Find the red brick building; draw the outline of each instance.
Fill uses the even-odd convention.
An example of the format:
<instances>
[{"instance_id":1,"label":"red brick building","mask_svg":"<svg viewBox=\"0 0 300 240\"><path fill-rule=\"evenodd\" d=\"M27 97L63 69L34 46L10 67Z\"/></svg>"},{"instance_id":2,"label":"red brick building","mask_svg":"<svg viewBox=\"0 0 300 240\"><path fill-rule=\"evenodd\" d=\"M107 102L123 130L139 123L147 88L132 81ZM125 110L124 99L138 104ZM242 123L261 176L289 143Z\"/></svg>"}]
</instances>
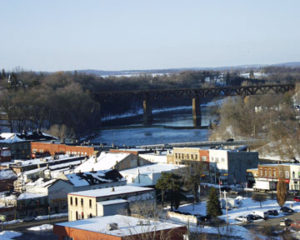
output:
<instances>
[{"instance_id":1,"label":"red brick building","mask_svg":"<svg viewBox=\"0 0 300 240\"><path fill-rule=\"evenodd\" d=\"M73 155L90 156L94 155L94 149L93 147L79 146L71 146L63 144L48 143L40 142L31 142L31 152L34 158L36 153L48 153L53 156L56 154L68 154Z\"/></svg>"},{"instance_id":2,"label":"red brick building","mask_svg":"<svg viewBox=\"0 0 300 240\"><path fill-rule=\"evenodd\" d=\"M54 234L58 235L58 240L70 239L77 240L89 240L93 239L102 240L139 240L146 239L159 240L163 239L182 240L184 239L184 235L187 234L187 230L186 226L143 219L119 215L115 215L111 216L90 218L88 219L55 224L53 230Z\"/></svg>"}]
</instances>

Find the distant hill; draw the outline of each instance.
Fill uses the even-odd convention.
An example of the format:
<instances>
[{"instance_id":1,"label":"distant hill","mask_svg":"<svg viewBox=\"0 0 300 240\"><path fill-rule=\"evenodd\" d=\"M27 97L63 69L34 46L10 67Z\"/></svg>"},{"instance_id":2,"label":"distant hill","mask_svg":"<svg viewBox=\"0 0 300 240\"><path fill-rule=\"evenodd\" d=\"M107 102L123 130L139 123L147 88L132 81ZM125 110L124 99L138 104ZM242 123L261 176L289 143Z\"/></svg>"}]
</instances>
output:
<instances>
[{"instance_id":1,"label":"distant hill","mask_svg":"<svg viewBox=\"0 0 300 240\"><path fill-rule=\"evenodd\" d=\"M206 70L211 71L219 71L238 70L242 70L257 69L269 66L290 67L300 67L300 62L286 62L288 63L269 64L271 65L263 64L252 64L248 65L230 66L216 67L182 68L159 69L129 70L110 71L102 70L87 69L85 70L75 70L79 73L92 74L98 76L131 76L143 74L158 75L169 74L176 73L184 71L202 71Z\"/></svg>"}]
</instances>

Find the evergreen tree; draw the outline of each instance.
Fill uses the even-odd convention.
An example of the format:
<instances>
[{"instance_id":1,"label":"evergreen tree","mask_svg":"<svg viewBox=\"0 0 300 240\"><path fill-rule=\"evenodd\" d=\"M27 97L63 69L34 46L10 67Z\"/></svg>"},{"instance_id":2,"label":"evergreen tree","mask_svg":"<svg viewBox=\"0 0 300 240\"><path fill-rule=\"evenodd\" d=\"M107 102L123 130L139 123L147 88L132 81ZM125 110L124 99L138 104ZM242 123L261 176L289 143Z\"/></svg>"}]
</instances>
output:
<instances>
[{"instance_id":1,"label":"evergreen tree","mask_svg":"<svg viewBox=\"0 0 300 240\"><path fill-rule=\"evenodd\" d=\"M209 193L209 197L207 203L207 210L206 208L207 215L211 215L210 216L215 218L216 217L222 215L222 212L219 199L218 196L217 190L215 188L211 188Z\"/></svg>"},{"instance_id":2,"label":"evergreen tree","mask_svg":"<svg viewBox=\"0 0 300 240\"><path fill-rule=\"evenodd\" d=\"M157 190L158 188L161 192L162 201L162 205L163 205L165 200L165 196L166 194L166 198L170 201L171 205L171 207L172 211L175 207L176 210L179 206L181 198L181 189L182 183L181 178L180 176L173 173L169 173L163 172L160 178L157 182L156 187Z\"/></svg>"}]
</instances>

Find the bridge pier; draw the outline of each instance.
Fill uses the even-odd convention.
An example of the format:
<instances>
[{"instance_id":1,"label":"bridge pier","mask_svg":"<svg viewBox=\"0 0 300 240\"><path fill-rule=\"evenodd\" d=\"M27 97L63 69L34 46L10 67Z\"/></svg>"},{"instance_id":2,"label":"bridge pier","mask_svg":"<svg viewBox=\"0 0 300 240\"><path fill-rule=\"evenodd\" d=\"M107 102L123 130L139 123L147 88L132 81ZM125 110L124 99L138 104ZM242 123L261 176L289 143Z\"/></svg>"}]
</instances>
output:
<instances>
[{"instance_id":1,"label":"bridge pier","mask_svg":"<svg viewBox=\"0 0 300 240\"><path fill-rule=\"evenodd\" d=\"M147 97L146 96L143 100L143 110L144 112L143 117L144 121L144 125L151 125L152 123L153 118L152 115L152 106L149 98Z\"/></svg>"},{"instance_id":2,"label":"bridge pier","mask_svg":"<svg viewBox=\"0 0 300 240\"><path fill-rule=\"evenodd\" d=\"M193 97L192 100L192 109L193 119L193 123L194 127L201 127L201 122L202 118L201 117L201 110L200 101L199 97Z\"/></svg>"}]
</instances>

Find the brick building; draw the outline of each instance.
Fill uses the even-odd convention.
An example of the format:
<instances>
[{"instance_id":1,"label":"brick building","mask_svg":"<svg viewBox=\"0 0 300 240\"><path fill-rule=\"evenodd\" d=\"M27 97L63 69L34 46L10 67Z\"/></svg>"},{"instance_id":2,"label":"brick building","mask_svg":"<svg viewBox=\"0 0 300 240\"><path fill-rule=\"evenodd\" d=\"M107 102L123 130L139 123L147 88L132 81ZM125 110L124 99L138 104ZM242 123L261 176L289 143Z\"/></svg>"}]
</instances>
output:
<instances>
[{"instance_id":1,"label":"brick building","mask_svg":"<svg viewBox=\"0 0 300 240\"><path fill-rule=\"evenodd\" d=\"M88 240L92 239L107 240L137 240L146 239L159 240L163 239L182 240L184 239L184 235L187 234L187 228L186 226L157 221L149 220L126 216L118 215L114 215L112 216L91 218L87 220L81 220L70 222L59 223L54 225L53 232L58 236L58 240L63 240L67 239L71 240Z\"/></svg>"},{"instance_id":2,"label":"brick building","mask_svg":"<svg viewBox=\"0 0 300 240\"><path fill-rule=\"evenodd\" d=\"M93 156L95 152L93 147L79 146L71 146L63 144L48 143L40 142L31 142L31 152L35 158L35 154L37 154L48 153L53 156L57 154L80 155L81 156Z\"/></svg>"}]
</instances>

